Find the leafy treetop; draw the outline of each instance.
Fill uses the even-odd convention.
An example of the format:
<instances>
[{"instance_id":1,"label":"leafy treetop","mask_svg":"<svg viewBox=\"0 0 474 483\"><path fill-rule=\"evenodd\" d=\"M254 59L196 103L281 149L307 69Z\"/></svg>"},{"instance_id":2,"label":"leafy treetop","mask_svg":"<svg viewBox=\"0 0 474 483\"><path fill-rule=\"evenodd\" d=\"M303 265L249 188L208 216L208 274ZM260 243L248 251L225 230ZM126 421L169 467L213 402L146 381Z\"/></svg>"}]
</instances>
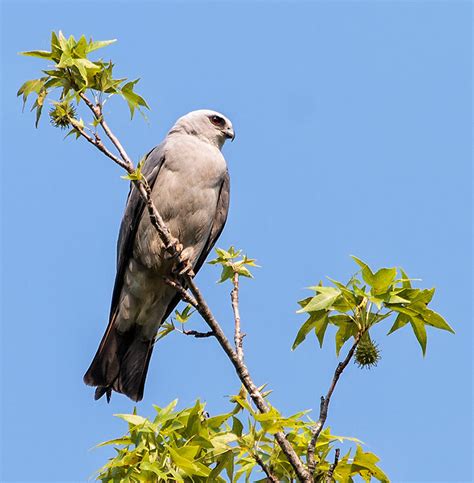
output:
<instances>
[{"instance_id":1,"label":"leafy treetop","mask_svg":"<svg viewBox=\"0 0 474 483\"><path fill-rule=\"evenodd\" d=\"M88 58L90 53L114 43L115 40L96 41L88 40L83 34L77 41L72 35L67 39L60 30L57 34L52 31L50 51L37 50L22 52L22 55L40 58L52 62L52 67L42 72L46 75L39 78L26 81L20 88L17 95L22 97L25 104L30 94L36 94L36 98L31 110L36 110L36 126L38 126L45 100L52 89L60 88L59 102L54 102L64 108L74 99L78 105L81 100L80 94L89 89L95 91L97 95L121 95L127 103L132 118L136 109L149 108L144 98L137 94L134 89L139 79L130 81L125 78L115 78L113 72L114 65L111 61L107 62L101 59L92 61ZM52 120L55 124L61 126L53 116L59 114L53 110ZM62 119L67 120L63 115Z\"/></svg>"}]
</instances>

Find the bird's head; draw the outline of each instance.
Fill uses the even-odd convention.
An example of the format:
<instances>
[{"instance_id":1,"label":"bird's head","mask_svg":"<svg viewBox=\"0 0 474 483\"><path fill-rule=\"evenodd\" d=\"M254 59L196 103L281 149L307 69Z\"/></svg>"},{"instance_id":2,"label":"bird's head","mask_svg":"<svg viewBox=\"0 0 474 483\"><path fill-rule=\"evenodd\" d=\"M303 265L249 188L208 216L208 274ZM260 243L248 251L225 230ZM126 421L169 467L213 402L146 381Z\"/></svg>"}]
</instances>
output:
<instances>
[{"instance_id":1,"label":"bird's head","mask_svg":"<svg viewBox=\"0 0 474 483\"><path fill-rule=\"evenodd\" d=\"M170 134L176 132L183 132L187 134L194 135L216 146L221 149L227 139L233 140L235 136L231 121L222 114L218 112L210 110L197 110L189 113L180 118L170 132Z\"/></svg>"}]
</instances>

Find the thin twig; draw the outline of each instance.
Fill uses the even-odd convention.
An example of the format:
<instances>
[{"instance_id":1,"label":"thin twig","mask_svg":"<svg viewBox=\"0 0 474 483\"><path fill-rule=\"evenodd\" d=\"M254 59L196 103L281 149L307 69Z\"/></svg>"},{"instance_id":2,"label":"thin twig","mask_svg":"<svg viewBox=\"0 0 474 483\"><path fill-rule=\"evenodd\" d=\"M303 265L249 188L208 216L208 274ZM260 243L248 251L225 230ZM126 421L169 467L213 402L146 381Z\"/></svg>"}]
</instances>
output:
<instances>
[{"instance_id":1,"label":"thin twig","mask_svg":"<svg viewBox=\"0 0 474 483\"><path fill-rule=\"evenodd\" d=\"M258 465L259 465L266 475L269 482L278 483L279 480L275 477L269 468L263 461L256 451L253 455L253 456Z\"/></svg>"},{"instance_id":2,"label":"thin twig","mask_svg":"<svg viewBox=\"0 0 474 483\"><path fill-rule=\"evenodd\" d=\"M107 148L102 142L99 136L95 134L95 137L90 136L81 126L77 120L73 118L70 118L71 125L90 143L92 144L103 153L112 160L130 173L134 170L129 170L129 166L119 158L110 151Z\"/></svg>"},{"instance_id":3,"label":"thin twig","mask_svg":"<svg viewBox=\"0 0 474 483\"><path fill-rule=\"evenodd\" d=\"M167 284L176 290L180 293L182 299L197 309L197 303L195 299L191 296L181 284L174 280L166 276L162 278L165 282Z\"/></svg>"},{"instance_id":4,"label":"thin twig","mask_svg":"<svg viewBox=\"0 0 474 483\"><path fill-rule=\"evenodd\" d=\"M333 464L330 467L327 473L325 480L326 483L332 483L333 479L333 475L339 461L340 454L340 450L338 447L335 451L335 455Z\"/></svg>"},{"instance_id":5,"label":"thin twig","mask_svg":"<svg viewBox=\"0 0 474 483\"><path fill-rule=\"evenodd\" d=\"M101 104L95 104L91 101L88 98L82 91L79 95L84 101L89 108L93 113L96 119L99 123L103 129L107 136L118 150L123 161L130 167L134 164L133 163L118 139L113 133L106 122L103 115L102 111Z\"/></svg>"},{"instance_id":6,"label":"thin twig","mask_svg":"<svg viewBox=\"0 0 474 483\"><path fill-rule=\"evenodd\" d=\"M234 340L236 353L239 360L243 361L244 354L243 349L243 339L244 335L241 331L240 315L239 304L239 274L236 272L234 272L232 280L233 286L231 293L232 308L233 308L235 326L234 333Z\"/></svg>"},{"instance_id":7,"label":"thin twig","mask_svg":"<svg viewBox=\"0 0 474 483\"><path fill-rule=\"evenodd\" d=\"M262 413L266 413L270 410L261 393L253 381L246 366L233 349L218 322L215 318L201 293L189 273L183 273L183 285L180 289L176 287L183 299L195 307L208 325L231 362L240 380L246 389L258 410ZM178 244L164 223L152 200L150 187L145 179L132 181L145 202L152 226L156 229L167 250L181 264L185 263L178 248ZM104 146L100 147L95 141L91 143L131 174L134 170L133 164L118 140L104 120L100 106L95 106L82 92L80 96L92 111L103 128L105 133L120 153L123 162L113 155L111 156ZM283 452L292 466L299 480L307 483L311 482L311 477L308 471L283 432L276 432L275 437ZM184 286L189 289L194 298L193 300L184 288ZM82 130L81 134L90 142L90 141Z\"/></svg>"},{"instance_id":8,"label":"thin twig","mask_svg":"<svg viewBox=\"0 0 474 483\"><path fill-rule=\"evenodd\" d=\"M188 277L187 282L190 290L194 296L197 303L197 310L209 326L216 334L216 338L233 365L240 380L249 394L254 404L261 413L266 413L270 410L261 393L253 381L244 362L238 358L229 341L222 330L220 325L215 318L204 299L200 291L192 279ZM274 435L283 452L292 466L299 480L308 483L312 481L308 471L283 432L279 431Z\"/></svg>"},{"instance_id":9,"label":"thin twig","mask_svg":"<svg viewBox=\"0 0 474 483\"><path fill-rule=\"evenodd\" d=\"M201 332L194 330L187 330L183 329L182 332L185 335L192 336L196 338L205 338L215 336L214 332L212 331L205 332Z\"/></svg>"},{"instance_id":10,"label":"thin twig","mask_svg":"<svg viewBox=\"0 0 474 483\"><path fill-rule=\"evenodd\" d=\"M330 400L339 379L344 370L347 366L352 358L359 342L362 334L358 333L356 336L353 344L344 360L337 365L330 387L325 397L321 396L319 420L316 423L312 430L312 436L307 449L307 459L308 469L312 477L314 473L316 465L315 456L315 449L317 440L323 428L327 418Z\"/></svg>"}]
</instances>

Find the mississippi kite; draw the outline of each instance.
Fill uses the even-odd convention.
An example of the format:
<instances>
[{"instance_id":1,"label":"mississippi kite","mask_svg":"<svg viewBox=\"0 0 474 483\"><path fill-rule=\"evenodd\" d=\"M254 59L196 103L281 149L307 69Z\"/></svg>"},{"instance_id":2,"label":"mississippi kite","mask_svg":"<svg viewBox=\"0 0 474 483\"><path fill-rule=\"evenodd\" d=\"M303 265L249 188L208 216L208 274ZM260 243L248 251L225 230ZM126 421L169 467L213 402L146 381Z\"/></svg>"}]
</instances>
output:
<instances>
[{"instance_id":1,"label":"mississippi kite","mask_svg":"<svg viewBox=\"0 0 474 483\"><path fill-rule=\"evenodd\" d=\"M175 270L175 263L166 251L158 234L151 224L144 202L135 187L131 187L119 234L117 252L117 270L108 325L97 352L83 380L87 385L96 386L95 400L106 394L109 401L112 390L126 395L136 402L142 399L146 375L155 337L159 327L170 314L181 299L179 294L162 280L164 276L170 276ZM172 235L183 245L182 254L196 274L221 233L227 218L229 202L229 179L226 162L220 151L226 139L235 137L231 122L222 114L208 110L198 110L181 117L169 132L164 141L147 155L142 170L152 190L152 199Z\"/></svg>"}]
</instances>

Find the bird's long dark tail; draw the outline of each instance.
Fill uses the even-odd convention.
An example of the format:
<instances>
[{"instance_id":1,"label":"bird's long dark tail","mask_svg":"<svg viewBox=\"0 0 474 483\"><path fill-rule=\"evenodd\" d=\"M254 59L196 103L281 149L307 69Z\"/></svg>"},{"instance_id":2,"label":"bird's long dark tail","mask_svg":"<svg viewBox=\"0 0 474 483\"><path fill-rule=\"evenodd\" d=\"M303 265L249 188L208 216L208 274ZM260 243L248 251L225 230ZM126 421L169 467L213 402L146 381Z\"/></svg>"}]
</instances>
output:
<instances>
[{"instance_id":1,"label":"bird's long dark tail","mask_svg":"<svg viewBox=\"0 0 474 483\"><path fill-rule=\"evenodd\" d=\"M112 390L126 395L134 401L140 401L143 396L144 386L149 363L153 347L153 341L145 339L141 333L141 327L136 324L129 331L122 333L111 322L101 342L97 352L89 368L84 376L84 381L87 385L96 386L95 399L100 399L105 393L109 402Z\"/></svg>"}]
</instances>

